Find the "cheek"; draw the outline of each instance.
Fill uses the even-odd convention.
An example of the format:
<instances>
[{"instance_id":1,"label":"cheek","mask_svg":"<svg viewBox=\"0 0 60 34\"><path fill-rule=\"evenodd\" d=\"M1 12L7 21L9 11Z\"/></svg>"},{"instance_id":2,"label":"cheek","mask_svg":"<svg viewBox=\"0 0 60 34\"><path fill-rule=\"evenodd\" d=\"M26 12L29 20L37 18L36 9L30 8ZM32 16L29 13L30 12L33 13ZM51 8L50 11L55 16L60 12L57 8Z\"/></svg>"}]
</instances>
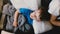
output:
<instances>
[{"instance_id":1,"label":"cheek","mask_svg":"<svg viewBox=\"0 0 60 34\"><path fill-rule=\"evenodd\" d=\"M41 13L37 13L36 15L39 19L40 14Z\"/></svg>"},{"instance_id":2,"label":"cheek","mask_svg":"<svg viewBox=\"0 0 60 34\"><path fill-rule=\"evenodd\" d=\"M40 16L40 13L37 13L36 17L37 15L37 18L40 18L41 14Z\"/></svg>"},{"instance_id":3,"label":"cheek","mask_svg":"<svg viewBox=\"0 0 60 34\"><path fill-rule=\"evenodd\" d=\"M38 17L40 14L41 13L37 13Z\"/></svg>"}]
</instances>

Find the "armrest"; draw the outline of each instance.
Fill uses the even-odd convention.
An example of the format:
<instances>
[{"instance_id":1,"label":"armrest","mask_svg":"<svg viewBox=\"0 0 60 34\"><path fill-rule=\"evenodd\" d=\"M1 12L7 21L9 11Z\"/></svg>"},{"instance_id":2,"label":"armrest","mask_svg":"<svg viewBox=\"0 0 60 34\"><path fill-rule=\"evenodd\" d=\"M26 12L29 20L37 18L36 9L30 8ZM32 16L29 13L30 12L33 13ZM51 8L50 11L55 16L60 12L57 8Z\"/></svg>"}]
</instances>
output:
<instances>
[{"instance_id":1,"label":"armrest","mask_svg":"<svg viewBox=\"0 0 60 34\"><path fill-rule=\"evenodd\" d=\"M0 29L3 29L3 25L6 15L3 15L3 13L0 21Z\"/></svg>"}]
</instances>

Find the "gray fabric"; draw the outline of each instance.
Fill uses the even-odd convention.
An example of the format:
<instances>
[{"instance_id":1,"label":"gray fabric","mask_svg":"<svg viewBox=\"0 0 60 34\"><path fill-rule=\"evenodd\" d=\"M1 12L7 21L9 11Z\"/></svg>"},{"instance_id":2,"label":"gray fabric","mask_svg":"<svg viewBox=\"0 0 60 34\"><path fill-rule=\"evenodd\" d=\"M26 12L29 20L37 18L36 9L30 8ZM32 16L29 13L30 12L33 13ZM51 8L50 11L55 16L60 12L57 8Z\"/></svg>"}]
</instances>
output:
<instances>
[{"instance_id":1,"label":"gray fabric","mask_svg":"<svg viewBox=\"0 0 60 34\"><path fill-rule=\"evenodd\" d=\"M16 9L11 5L9 3L5 5L4 4L3 11L3 15L7 15L7 16L6 20L7 18L6 30L10 30L10 31L14 29L13 26L13 16L15 12Z\"/></svg>"},{"instance_id":2,"label":"gray fabric","mask_svg":"<svg viewBox=\"0 0 60 34\"><path fill-rule=\"evenodd\" d=\"M8 16L13 16L16 9L11 5L10 4L6 4L3 8L3 14L10 15Z\"/></svg>"},{"instance_id":3,"label":"gray fabric","mask_svg":"<svg viewBox=\"0 0 60 34\"><path fill-rule=\"evenodd\" d=\"M23 31L24 31L24 28L20 27L24 25L25 21L26 21L24 16L21 14L20 14L18 18L18 27L13 29L15 30L14 31L15 33L18 28Z\"/></svg>"}]
</instances>

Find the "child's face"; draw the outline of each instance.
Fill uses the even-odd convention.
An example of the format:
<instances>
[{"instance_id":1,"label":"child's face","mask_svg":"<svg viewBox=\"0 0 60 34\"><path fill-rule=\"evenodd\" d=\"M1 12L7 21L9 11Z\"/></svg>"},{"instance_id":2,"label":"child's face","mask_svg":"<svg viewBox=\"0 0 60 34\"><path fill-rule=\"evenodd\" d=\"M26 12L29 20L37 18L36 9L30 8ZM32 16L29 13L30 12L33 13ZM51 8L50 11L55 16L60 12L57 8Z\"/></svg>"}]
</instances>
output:
<instances>
[{"instance_id":1,"label":"child's face","mask_svg":"<svg viewBox=\"0 0 60 34\"><path fill-rule=\"evenodd\" d=\"M40 16L42 12L42 10L40 9L36 11L35 10L36 15Z\"/></svg>"},{"instance_id":2,"label":"child's face","mask_svg":"<svg viewBox=\"0 0 60 34\"><path fill-rule=\"evenodd\" d=\"M37 20L40 21L40 17L42 10L40 9L36 11L35 10Z\"/></svg>"}]
</instances>

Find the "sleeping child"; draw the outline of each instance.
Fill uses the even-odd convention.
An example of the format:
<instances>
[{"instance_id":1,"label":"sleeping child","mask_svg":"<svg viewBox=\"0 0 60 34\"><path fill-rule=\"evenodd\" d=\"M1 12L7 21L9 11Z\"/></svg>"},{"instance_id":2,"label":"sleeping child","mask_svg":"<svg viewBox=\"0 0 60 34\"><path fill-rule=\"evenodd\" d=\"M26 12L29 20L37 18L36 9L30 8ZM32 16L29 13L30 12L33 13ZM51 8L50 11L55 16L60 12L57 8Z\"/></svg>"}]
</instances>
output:
<instances>
[{"instance_id":1,"label":"sleeping child","mask_svg":"<svg viewBox=\"0 0 60 34\"><path fill-rule=\"evenodd\" d=\"M33 24L34 32L35 34L39 34L43 33L52 29L52 26L49 21L43 21L41 20L41 16L44 10L42 7L40 9L35 11L36 12L31 13L30 17L33 19Z\"/></svg>"},{"instance_id":2,"label":"sleeping child","mask_svg":"<svg viewBox=\"0 0 60 34\"><path fill-rule=\"evenodd\" d=\"M22 13L22 15L24 15L26 17L27 21L30 25L33 25L33 27L35 32L33 33L38 34L38 33L42 33L48 30L50 30L53 27L50 25L50 23L47 22L46 23L44 23L45 21L41 21L39 17L40 17L40 13L43 11L41 9L38 10L39 7L41 5L40 3L41 3L41 0L11 0L11 1L14 7L18 10L15 12L15 15L14 15L14 22L13 22L13 25L14 27L17 27L18 24L17 23L18 23L17 21L19 21L17 20L18 19L18 15L19 13ZM30 18L30 14L31 14L31 18ZM32 18L32 15L33 15L33 18ZM40 11L41 10L41 11ZM34 12L33 11L34 11ZM32 12L33 12L33 13ZM32 18L32 19L31 18Z\"/></svg>"}]
</instances>

